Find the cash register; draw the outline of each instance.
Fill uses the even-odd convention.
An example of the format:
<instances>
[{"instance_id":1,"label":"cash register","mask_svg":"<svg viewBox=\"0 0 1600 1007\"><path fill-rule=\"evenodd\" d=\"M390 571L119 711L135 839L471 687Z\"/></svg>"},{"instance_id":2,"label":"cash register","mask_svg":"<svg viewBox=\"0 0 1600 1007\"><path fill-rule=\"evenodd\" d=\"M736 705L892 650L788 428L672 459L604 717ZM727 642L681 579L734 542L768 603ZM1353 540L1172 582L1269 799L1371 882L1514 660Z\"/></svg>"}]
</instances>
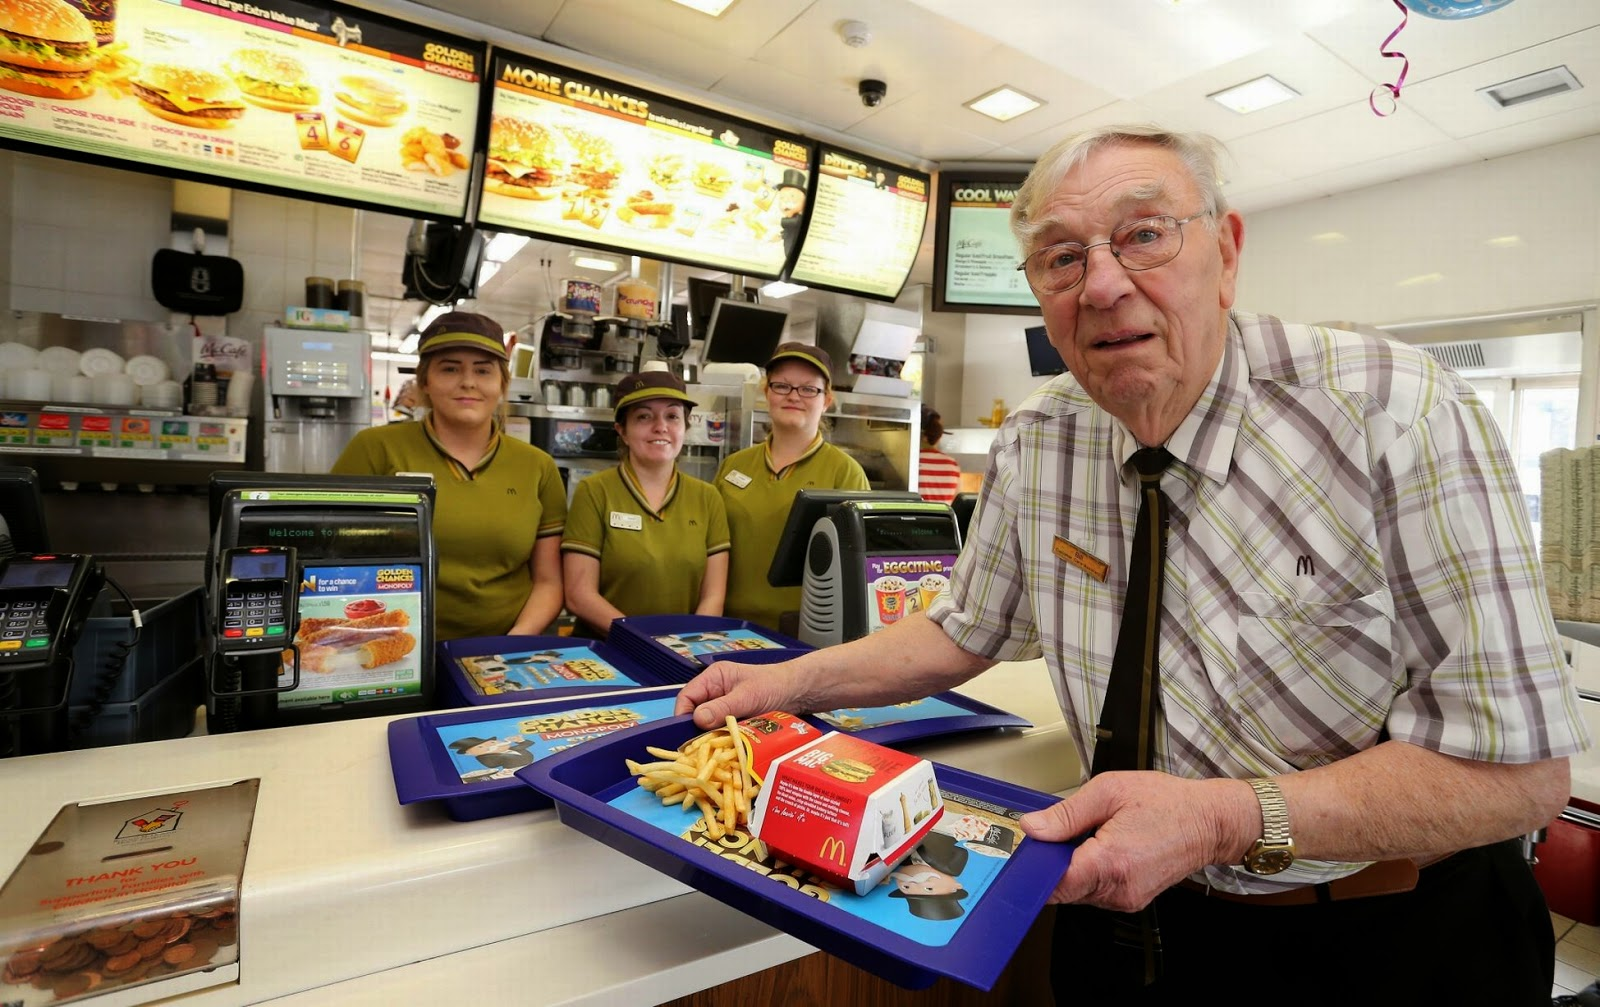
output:
<instances>
[{"instance_id":1,"label":"cash register","mask_svg":"<svg viewBox=\"0 0 1600 1007\"><path fill-rule=\"evenodd\" d=\"M797 492L767 577L773 586L802 586L802 602L798 636L805 643L821 648L865 636L926 608L947 585L961 542L954 513L948 504L925 502L915 492L877 491L802 490Z\"/></svg>"},{"instance_id":2,"label":"cash register","mask_svg":"<svg viewBox=\"0 0 1600 1007\"><path fill-rule=\"evenodd\" d=\"M212 733L418 711L431 706L435 559L431 530L434 491L431 477L364 477L219 471L210 482L211 537L207 560L208 609L211 613L207 653L207 730Z\"/></svg>"}]
</instances>

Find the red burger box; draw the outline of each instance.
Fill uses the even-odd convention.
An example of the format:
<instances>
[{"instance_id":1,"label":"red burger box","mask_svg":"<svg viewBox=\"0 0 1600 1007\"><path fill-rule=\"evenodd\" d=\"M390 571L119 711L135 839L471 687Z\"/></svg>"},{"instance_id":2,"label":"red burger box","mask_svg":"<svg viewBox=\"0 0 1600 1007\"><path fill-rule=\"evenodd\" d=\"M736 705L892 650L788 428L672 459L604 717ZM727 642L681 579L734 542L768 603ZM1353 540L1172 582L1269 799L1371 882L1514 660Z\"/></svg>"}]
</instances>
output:
<instances>
[{"instance_id":1,"label":"red burger box","mask_svg":"<svg viewBox=\"0 0 1600 1007\"><path fill-rule=\"evenodd\" d=\"M839 887L865 896L916 848L942 814L943 807L932 765L928 761L838 732L829 732L770 761L751 818L751 832L781 858L804 868Z\"/></svg>"}]
</instances>

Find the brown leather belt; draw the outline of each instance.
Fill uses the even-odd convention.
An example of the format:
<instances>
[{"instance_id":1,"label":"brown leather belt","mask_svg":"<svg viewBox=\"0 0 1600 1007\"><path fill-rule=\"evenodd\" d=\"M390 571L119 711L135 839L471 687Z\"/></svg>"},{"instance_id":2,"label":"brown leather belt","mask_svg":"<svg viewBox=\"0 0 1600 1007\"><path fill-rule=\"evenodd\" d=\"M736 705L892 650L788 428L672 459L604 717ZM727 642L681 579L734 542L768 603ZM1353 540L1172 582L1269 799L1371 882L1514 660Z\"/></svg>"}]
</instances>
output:
<instances>
[{"instance_id":1,"label":"brown leather belt","mask_svg":"<svg viewBox=\"0 0 1600 1007\"><path fill-rule=\"evenodd\" d=\"M1329 882L1288 889L1278 892L1254 894L1239 894L1210 887L1186 878L1179 882L1179 886L1214 899L1260 906L1294 906L1346 900L1411 891L1416 886L1419 875L1418 864L1409 859L1375 862L1356 873Z\"/></svg>"}]
</instances>

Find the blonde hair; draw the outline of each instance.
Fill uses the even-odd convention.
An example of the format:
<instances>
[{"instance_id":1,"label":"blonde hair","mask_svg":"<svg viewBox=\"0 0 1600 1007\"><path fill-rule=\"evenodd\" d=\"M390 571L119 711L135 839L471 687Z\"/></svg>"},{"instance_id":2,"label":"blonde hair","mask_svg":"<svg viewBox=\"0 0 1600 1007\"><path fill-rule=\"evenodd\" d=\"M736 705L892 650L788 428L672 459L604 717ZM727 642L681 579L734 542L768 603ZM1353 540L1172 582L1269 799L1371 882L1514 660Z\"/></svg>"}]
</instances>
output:
<instances>
[{"instance_id":1,"label":"blonde hair","mask_svg":"<svg viewBox=\"0 0 1600 1007\"><path fill-rule=\"evenodd\" d=\"M416 392L419 404L433 411L431 397L427 389L427 374L433 363L437 361L440 354L456 347L447 347L437 351L422 355L419 359L415 372ZM509 405L511 372L508 361L497 357L490 357L496 361L501 379L500 395L495 414L496 421L503 427L509 416Z\"/></svg>"}]
</instances>

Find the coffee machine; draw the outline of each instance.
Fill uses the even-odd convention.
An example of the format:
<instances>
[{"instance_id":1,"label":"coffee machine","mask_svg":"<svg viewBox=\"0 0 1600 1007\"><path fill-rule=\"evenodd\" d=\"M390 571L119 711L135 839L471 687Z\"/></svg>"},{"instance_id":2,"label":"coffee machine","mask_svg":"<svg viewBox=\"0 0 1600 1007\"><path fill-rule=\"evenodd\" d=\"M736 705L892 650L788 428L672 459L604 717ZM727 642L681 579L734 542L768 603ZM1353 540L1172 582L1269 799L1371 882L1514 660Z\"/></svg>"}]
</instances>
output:
<instances>
[{"instance_id":1,"label":"coffee machine","mask_svg":"<svg viewBox=\"0 0 1600 1007\"><path fill-rule=\"evenodd\" d=\"M368 333L267 327L264 336L264 363L267 380L264 467L267 471L293 473L326 473L355 434L370 424L370 343Z\"/></svg>"}]
</instances>

